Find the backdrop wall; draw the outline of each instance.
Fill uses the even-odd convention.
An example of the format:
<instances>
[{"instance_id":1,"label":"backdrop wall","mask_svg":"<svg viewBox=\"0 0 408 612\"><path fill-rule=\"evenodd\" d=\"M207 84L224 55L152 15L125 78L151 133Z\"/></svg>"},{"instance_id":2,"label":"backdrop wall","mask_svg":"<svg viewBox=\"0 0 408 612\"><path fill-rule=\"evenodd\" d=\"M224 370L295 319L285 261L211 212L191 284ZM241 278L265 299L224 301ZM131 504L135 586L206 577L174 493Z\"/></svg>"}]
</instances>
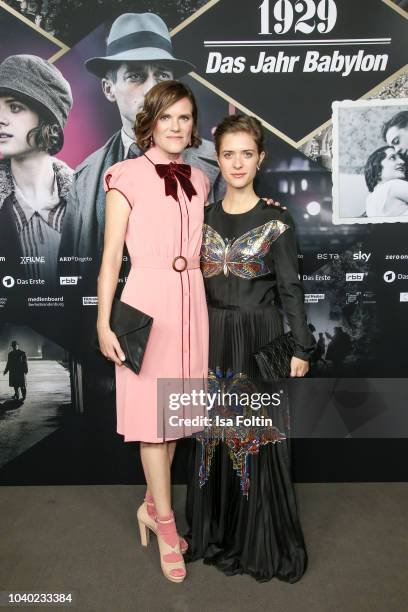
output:
<instances>
[{"instance_id":1,"label":"backdrop wall","mask_svg":"<svg viewBox=\"0 0 408 612\"><path fill-rule=\"evenodd\" d=\"M0 482L4 484L142 482L136 443L124 444L116 431L113 367L95 350L96 283L103 243L103 208L101 178L104 169L124 156L121 128L126 125L123 110L102 91L102 78L86 69L86 60L107 55L107 39L114 19L127 13L153 13L161 17L170 31L173 57L190 62L194 68L180 78L192 88L199 106L199 122L203 143L189 162L200 166L210 178L213 198L221 198L225 189L217 168L212 137L213 129L224 116L234 113L255 114L264 124L268 154L257 181L257 192L286 204L295 222L299 245L299 261L310 325L319 344L313 360L311 377L293 386L292 419L295 479L299 481L323 480L406 480L407 425L406 421L408 312L408 198L401 197L391 215L386 204L372 215L364 169L371 154L388 143L388 154L397 156L398 178L406 188L408 156L408 70L406 63L407 14L403 3L386 0L209 0L146 1L142 0L0 1L0 63L19 53L49 60L70 84L73 101L64 130L64 145L51 159L57 180L41 203L23 200L44 168L41 156L24 166L16 141L24 127L17 107L11 106L10 96L20 102L16 91L0 77L0 362L4 373L14 339L26 356L25 398L15 398L10 369L0 379ZM189 442L182 441L175 464L176 480L183 482ZM391 143L383 125L405 112L407 119L396 123L400 141ZM130 268L126 248L116 295L120 294ZM46 96L32 110L49 118ZM137 38L134 44L142 49L148 45ZM37 91L44 86L38 72Z\"/></svg>"}]
</instances>

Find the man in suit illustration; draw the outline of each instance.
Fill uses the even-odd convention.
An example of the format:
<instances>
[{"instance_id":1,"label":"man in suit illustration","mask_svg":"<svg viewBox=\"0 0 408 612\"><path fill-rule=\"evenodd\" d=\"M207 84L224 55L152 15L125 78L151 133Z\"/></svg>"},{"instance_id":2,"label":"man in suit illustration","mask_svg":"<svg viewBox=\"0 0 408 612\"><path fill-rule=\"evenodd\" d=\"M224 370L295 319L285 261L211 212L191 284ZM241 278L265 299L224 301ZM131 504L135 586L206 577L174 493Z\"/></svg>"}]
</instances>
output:
<instances>
[{"instance_id":1,"label":"man in suit illustration","mask_svg":"<svg viewBox=\"0 0 408 612\"><path fill-rule=\"evenodd\" d=\"M113 24L108 37L106 56L91 58L85 62L87 70L101 79L102 90L107 100L117 105L123 126L102 147L90 155L75 169L73 185L62 237L61 255L92 258L91 262L87 261L79 262L77 272L82 278L82 285L87 287L88 295L96 295L96 280L100 265L103 246L105 199L102 177L108 167L129 157L139 157L142 153L136 144L133 129L137 113L142 109L146 93L159 81L182 77L194 68L190 62L174 57L169 31L163 20L157 15L149 13L140 14L128 13L118 17ZM218 168L214 161L214 143L205 140L199 149L188 149L184 156L185 162L200 168L208 175L212 184L218 176ZM127 276L130 261L125 261L119 276Z\"/></svg>"},{"instance_id":2,"label":"man in suit illustration","mask_svg":"<svg viewBox=\"0 0 408 612\"><path fill-rule=\"evenodd\" d=\"M14 388L14 394L13 399L19 399L19 389L21 388L23 402L26 397L26 383L25 376L28 372L26 353L18 348L19 344L14 339L11 343L12 351L9 352L6 366L3 375L9 374L9 386Z\"/></svg>"}]
</instances>

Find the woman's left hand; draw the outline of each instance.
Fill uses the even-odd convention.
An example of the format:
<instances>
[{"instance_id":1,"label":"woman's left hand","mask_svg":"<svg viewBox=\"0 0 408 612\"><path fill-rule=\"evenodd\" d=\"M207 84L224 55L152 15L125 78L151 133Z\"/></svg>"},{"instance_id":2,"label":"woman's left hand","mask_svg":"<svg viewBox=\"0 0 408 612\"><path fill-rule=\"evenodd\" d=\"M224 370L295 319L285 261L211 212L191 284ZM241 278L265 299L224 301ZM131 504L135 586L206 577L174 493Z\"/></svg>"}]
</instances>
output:
<instances>
[{"instance_id":1,"label":"woman's left hand","mask_svg":"<svg viewBox=\"0 0 408 612\"><path fill-rule=\"evenodd\" d=\"M291 360L291 368L290 377L303 377L309 370L309 361L298 358L294 356L293 356Z\"/></svg>"}]
</instances>

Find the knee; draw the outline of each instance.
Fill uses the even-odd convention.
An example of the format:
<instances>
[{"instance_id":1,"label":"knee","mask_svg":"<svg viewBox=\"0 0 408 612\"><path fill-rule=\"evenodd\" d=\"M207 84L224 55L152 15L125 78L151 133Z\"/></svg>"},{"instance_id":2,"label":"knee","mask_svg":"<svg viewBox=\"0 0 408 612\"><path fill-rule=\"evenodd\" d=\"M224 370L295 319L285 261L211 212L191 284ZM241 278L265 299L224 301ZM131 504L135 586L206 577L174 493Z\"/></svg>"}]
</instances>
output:
<instances>
[{"instance_id":1,"label":"knee","mask_svg":"<svg viewBox=\"0 0 408 612\"><path fill-rule=\"evenodd\" d=\"M140 447L141 451L163 453L167 452L167 442L161 443L140 442Z\"/></svg>"}]
</instances>

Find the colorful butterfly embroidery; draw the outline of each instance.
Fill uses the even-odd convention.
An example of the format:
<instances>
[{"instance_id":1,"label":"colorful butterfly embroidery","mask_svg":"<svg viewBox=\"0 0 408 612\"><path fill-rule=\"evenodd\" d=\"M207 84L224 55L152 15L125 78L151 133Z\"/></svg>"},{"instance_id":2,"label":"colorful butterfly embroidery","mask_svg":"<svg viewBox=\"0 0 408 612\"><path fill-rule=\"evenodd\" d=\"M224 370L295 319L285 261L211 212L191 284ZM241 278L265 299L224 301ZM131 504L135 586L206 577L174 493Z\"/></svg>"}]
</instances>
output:
<instances>
[{"instance_id":1,"label":"colorful butterfly embroidery","mask_svg":"<svg viewBox=\"0 0 408 612\"><path fill-rule=\"evenodd\" d=\"M263 259L269 250L271 243L277 239L289 226L276 219L247 232L235 240L224 240L219 233L207 224L203 224L203 235L201 251L201 267L204 278L209 278L223 272L226 277L231 273L243 279L250 279L268 274L270 271Z\"/></svg>"}]
</instances>

